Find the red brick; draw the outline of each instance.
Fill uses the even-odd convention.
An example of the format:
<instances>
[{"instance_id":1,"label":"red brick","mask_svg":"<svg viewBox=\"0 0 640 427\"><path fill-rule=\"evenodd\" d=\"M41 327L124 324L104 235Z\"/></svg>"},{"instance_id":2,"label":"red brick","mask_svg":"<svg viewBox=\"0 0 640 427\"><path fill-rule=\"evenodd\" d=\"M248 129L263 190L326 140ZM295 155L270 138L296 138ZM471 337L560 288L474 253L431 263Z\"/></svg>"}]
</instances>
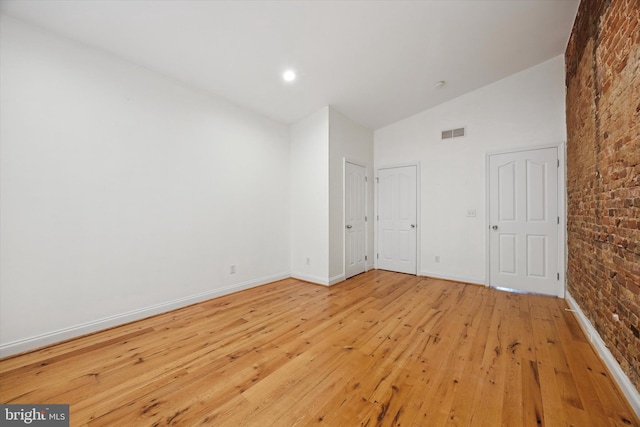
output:
<instances>
[{"instance_id":1,"label":"red brick","mask_svg":"<svg viewBox=\"0 0 640 427\"><path fill-rule=\"evenodd\" d=\"M640 390L640 324L640 179L640 0L582 0L565 54L566 74L567 168L567 189L568 289L600 334L634 385ZM617 312L624 327L613 324L611 312Z\"/></svg>"}]
</instances>

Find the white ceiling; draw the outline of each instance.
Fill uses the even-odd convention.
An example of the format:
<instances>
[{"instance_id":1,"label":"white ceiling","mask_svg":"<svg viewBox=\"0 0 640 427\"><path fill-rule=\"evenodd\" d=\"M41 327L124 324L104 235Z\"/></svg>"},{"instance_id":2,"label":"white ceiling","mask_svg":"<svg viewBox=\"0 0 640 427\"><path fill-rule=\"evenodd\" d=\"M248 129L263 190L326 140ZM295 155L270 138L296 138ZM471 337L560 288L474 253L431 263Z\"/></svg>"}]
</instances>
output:
<instances>
[{"instance_id":1,"label":"white ceiling","mask_svg":"<svg viewBox=\"0 0 640 427\"><path fill-rule=\"evenodd\" d=\"M356 121L375 130L556 56L564 52L580 0L352 1L224 1L176 0L1 0L0 12L56 32L230 100L235 103L285 123L294 122L329 104ZM280 73L288 66L296 69L299 76L294 84L283 84ZM448 82L441 90L433 86L439 79Z\"/></svg>"}]
</instances>

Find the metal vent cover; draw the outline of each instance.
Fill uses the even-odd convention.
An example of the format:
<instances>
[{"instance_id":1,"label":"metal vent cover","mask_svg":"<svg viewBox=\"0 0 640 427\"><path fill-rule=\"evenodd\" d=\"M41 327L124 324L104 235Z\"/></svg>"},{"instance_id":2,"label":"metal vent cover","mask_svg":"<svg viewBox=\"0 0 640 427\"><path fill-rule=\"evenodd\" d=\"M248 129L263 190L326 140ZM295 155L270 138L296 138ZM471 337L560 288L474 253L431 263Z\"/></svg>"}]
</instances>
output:
<instances>
[{"instance_id":1,"label":"metal vent cover","mask_svg":"<svg viewBox=\"0 0 640 427\"><path fill-rule=\"evenodd\" d=\"M461 137L465 136L465 129L463 126L462 128L458 128L446 130L442 131L441 136L442 140L454 138Z\"/></svg>"}]
</instances>

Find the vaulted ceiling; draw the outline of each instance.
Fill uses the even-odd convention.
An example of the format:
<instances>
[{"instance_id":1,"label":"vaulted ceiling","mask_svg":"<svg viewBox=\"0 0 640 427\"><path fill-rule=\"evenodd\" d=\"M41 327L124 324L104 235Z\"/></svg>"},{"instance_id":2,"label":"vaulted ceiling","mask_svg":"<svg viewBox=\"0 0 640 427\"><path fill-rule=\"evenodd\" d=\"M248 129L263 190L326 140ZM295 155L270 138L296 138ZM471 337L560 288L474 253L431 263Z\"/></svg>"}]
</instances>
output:
<instances>
[{"instance_id":1,"label":"vaulted ceiling","mask_svg":"<svg viewBox=\"0 0 640 427\"><path fill-rule=\"evenodd\" d=\"M292 123L328 104L360 123L375 130L564 53L580 0L550 0L332 1L326 0L304 1L108 0L3 0L0 5L2 13L63 35L216 95L284 123ZM297 79L292 83L282 82L281 73L289 67L297 71ZM447 82L440 89L434 86L439 80Z\"/></svg>"}]
</instances>

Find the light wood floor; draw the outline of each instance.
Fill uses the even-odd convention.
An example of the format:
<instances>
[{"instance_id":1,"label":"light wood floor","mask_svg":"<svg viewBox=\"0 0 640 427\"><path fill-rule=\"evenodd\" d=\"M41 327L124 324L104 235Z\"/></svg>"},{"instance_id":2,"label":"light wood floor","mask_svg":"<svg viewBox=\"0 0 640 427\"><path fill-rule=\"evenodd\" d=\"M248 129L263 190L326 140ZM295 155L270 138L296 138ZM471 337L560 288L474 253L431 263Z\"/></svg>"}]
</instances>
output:
<instances>
[{"instance_id":1,"label":"light wood floor","mask_svg":"<svg viewBox=\"0 0 640 427\"><path fill-rule=\"evenodd\" d=\"M71 425L112 426L188 425L241 426L491 426L617 426L640 425L561 299L505 293L483 287L374 270L329 288L289 279L213 300L16 357L0 361L0 402L5 403L70 403Z\"/></svg>"}]
</instances>

